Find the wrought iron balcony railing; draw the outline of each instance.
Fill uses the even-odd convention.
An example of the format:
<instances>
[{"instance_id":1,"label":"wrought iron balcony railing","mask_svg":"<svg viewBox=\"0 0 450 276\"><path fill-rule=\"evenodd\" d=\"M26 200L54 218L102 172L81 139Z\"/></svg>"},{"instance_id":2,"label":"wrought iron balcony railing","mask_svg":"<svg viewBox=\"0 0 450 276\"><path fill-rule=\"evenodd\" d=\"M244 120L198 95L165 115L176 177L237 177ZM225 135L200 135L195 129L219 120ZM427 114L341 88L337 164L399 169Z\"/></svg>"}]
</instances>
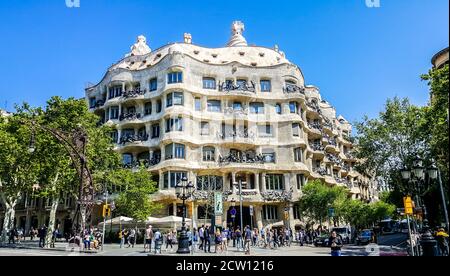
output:
<instances>
[{"instance_id":1,"label":"wrought iron balcony railing","mask_svg":"<svg viewBox=\"0 0 450 276\"><path fill-rule=\"evenodd\" d=\"M140 135L123 135L120 140L120 144L124 145L128 143L141 142L147 141L149 137L149 135L147 134L142 134Z\"/></svg>"},{"instance_id":2,"label":"wrought iron balcony railing","mask_svg":"<svg viewBox=\"0 0 450 276\"><path fill-rule=\"evenodd\" d=\"M299 93L305 95L305 89L294 84L286 84L284 88L283 87L283 92L287 94L292 94Z\"/></svg>"},{"instance_id":3,"label":"wrought iron balcony railing","mask_svg":"<svg viewBox=\"0 0 450 276\"><path fill-rule=\"evenodd\" d=\"M324 151L325 149L323 145L315 143L310 143L309 145L311 149L313 149L315 151Z\"/></svg>"},{"instance_id":4,"label":"wrought iron balcony railing","mask_svg":"<svg viewBox=\"0 0 450 276\"><path fill-rule=\"evenodd\" d=\"M219 164L228 164L233 163L246 164L244 163L251 164L255 164L274 163L272 162L267 162L270 161L274 161L272 160L268 160L266 156L262 155L258 155L251 153L249 154L241 154L243 155L230 154L226 156L222 157L219 157Z\"/></svg>"},{"instance_id":5,"label":"wrought iron balcony railing","mask_svg":"<svg viewBox=\"0 0 450 276\"><path fill-rule=\"evenodd\" d=\"M325 168L320 167L318 168L314 168L313 171L318 174L322 176L326 176L329 175L329 174Z\"/></svg>"},{"instance_id":6,"label":"wrought iron balcony railing","mask_svg":"<svg viewBox=\"0 0 450 276\"><path fill-rule=\"evenodd\" d=\"M122 97L126 99L133 98L135 98L143 95L147 92L145 88L144 90L138 89L133 90L124 92L123 91Z\"/></svg>"},{"instance_id":7,"label":"wrought iron balcony railing","mask_svg":"<svg viewBox=\"0 0 450 276\"><path fill-rule=\"evenodd\" d=\"M226 82L219 84L219 91L222 92L234 92L232 91L241 92L247 92L256 93L256 86L254 82L250 82L250 85L247 81L240 83Z\"/></svg>"},{"instance_id":8,"label":"wrought iron balcony railing","mask_svg":"<svg viewBox=\"0 0 450 276\"><path fill-rule=\"evenodd\" d=\"M144 160L134 161L130 163L124 164L123 165L124 168L127 169L136 169L142 167L149 168L157 165L161 162L161 158L159 157L155 157L153 158L148 160Z\"/></svg>"},{"instance_id":9,"label":"wrought iron balcony railing","mask_svg":"<svg viewBox=\"0 0 450 276\"><path fill-rule=\"evenodd\" d=\"M129 113L127 114L121 114L119 119L120 121L129 120L136 120L141 118L141 114L139 113Z\"/></svg>"},{"instance_id":10,"label":"wrought iron balcony railing","mask_svg":"<svg viewBox=\"0 0 450 276\"><path fill-rule=\"evenodd\" d=\"M247 108L239 109L235 109L231 107L224 109L224 114L227 115L237 115L246 116L250 113L249 112Z\"/></svg>"},{"instance_id":11,"label":"wrought iron balcony railing","mask_svg":"<svg viewBox=\"0 0 450 276\"><path fill-rule=\"evenodd\" d=\"M321 131L323 130L323 128L321 124L316 122L312 122L314 123L308 123L308 127L312 129L315 129Z\"/></svg>"},{"instance_id":12,"label":"wrought iron balcony railing","mask_svg":"<svg viewBox=\"0 0 450 276\"><path fill-rule=\"evenodd\" d=\"M308 107L320 114L322 113L320 108L318 104L316 102L312 101L308 102L308 100L306 103L307 107Z\"/></svg>"},{"instance_id":13,"label":"wrought iron balcony railing","mask_svg":"<svg viewBox=\"0 0 450 276\"><path fill-rule=\"evenodd\" d=\"M255 134L251 132L250 133L246 130L242 131L233 131L224 133L220 132L218 132L218 135L219 139L225 140L228 139L235 139L239 138L246 139L253 139L255 138Z\"/></svg>"}]
</instances>

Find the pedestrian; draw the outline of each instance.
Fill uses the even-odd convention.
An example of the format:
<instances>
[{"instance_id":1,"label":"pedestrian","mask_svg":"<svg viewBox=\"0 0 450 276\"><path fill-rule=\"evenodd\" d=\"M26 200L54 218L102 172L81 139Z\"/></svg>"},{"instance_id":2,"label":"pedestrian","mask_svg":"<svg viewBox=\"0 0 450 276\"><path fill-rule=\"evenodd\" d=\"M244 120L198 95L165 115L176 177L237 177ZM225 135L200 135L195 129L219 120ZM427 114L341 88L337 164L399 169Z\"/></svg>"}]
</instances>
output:
<instances>
[{"instance_id":1,"label":"pedestrian","mask_svg":"<svg viewBox=\"0 0 450 276\"><path fill-rule=\"evenodd\" d=\"M332 231L331 235L329 239L329 245L331 249L331 256L341 256L341 251L343 246L343 242L340 236L339 237L335 231Z\"/></svg>"},{"instance_id":2,"label":"pedestrian","mask_svg":"<svg viewBox=\"0 0 450 276\"><path fill-rule=\"evenodd\" d=\"M166 251L170 245L171 248L171 252L173 250L172 237L173 239L172 235L172 231L169 231L167 235L166 236Z\"/></svg>"},{"instance_id":3,"label":"pedestrian","mask_svg":"<svg viewBox=\"0 0 450 276\"><path fill-rule=\"evenodd\" d=\"M438 243L439 253L440 251L440 256L447 256L449 255L448 244L448 240L449 236L445 231L443 228L439 228L439 229L436 234L436 239Z\"/></svg>"},{"instance_id":4,"label":"pedestrian","mask_svg":"<svg viewBox=\"0 0 450 276\"><path fill-rule=\"evenodd\" d=\"M17 231L15 227L13 228L9 231L9 235L8 244L11 244L11 241L14 245L15 244L15 240L17 233Z\"/></svg>"},{"instance_id":5,"label":"pedestrian","mask_svg":"<svg viewBox=\"0 0 450 276\"><path fill-rule=\"evenodd\" d=\"M209 226L206 226L205 230L204 228L204 244L203 246L205 254L206 252L211 253L210 249L211 245L211 235L210 231Z\"/></svg>"},{"instance_id":6,"label":"pedestrian","mask_svg":"<svg viewBox=\"0 0 450 276\"><path fill-rule=\"evenodd\" d=\"M245 253L246 255L250 255L250 250L252 238L252 229L251 231L250 226L247 225L245 229L244 234L245 244L244 242Z\"/></svg>"},{"instance_id":7,"label":"pedestrian","mask_svg":"<svg viewBox=\"0 0 450 276\"><path fill-rule=\"evenodd\" d=\"M200 243L199 250L203 250L204 244L204 231L205 229L203 224L199 230Z\"/></svg>"},{"instance_id":8,"label":"pedestrian","mask_svg":"<svg viewBox=\"0 0 450 276\"><path fill-rule=\"evenodd\" d=\"M87 247L87 250L91 250L91 236L89 232L90 231L85 231L83 242L84 243L84 247L85 251Z\"/></svg>"},{"instance_id":9,"label":"pedestrian","mask_svg":"<svg viewBox=\"0 0 450 276\"><path fill-rule=\"evenodd\" d=\"M191 254L194 254L197 249L198 244L200 239L199 236L198 230L195 228L193 229L192 240L192 247Z\"/></svg>"},{"instance_id":10,"label":"pedestrian","mask_svg":"<svg viewBox=\"0 0 450 276\"><path fill-rule=\"evenodd\" d=\"M242 233L239 226L238 226L235 232L236 240L236 246L238 251L240 251L242 247Z\"/></svg>"},{"instance_id":11,"label":"pedestrian","mask_svg":"<svg viewBox=\"0 0 450 276\"><path fill-rule=\"evenodd\" d=\"M299 240L300 246L302 246L303 248L304 244L304 233L303 229L300 229L299 234Z\"/></svg>"},{"instance_id":12,"label":"pedestrian","mask_svg":"<svg viewBox=\"0 0 450 276\"><path fill-rule=\"evenodd\" d=\"M193 240L193 234L188 226L187 230L186 234L187 234L189 246L189 248L192 248Z\"/></svg>"},{"instance_id":13,"label":"pedestrian","mask_svg":"<svg viewBox=\"0 0 450 276\"><path fill-rule=\"evenodd\" d=\"M217 229L215 235L215 253L218 253L220 249L221 252L223 252L222 241L222 234L220 230L221 229Z\"/></svg>"},{"instance_id":14,"label":"pedestrian","mask_svg":"<svg viewBox=\"0 0 450 276\"><path fill-rule=\"evenodd\" d=\"M125 243L125 236L124 231L126 230L120 230L119 233L120 244L120 248L124 248L123 247Z\"/></svg>"},{"instance_id":15,"label":"pedestrian","mask_svg":"<svg viewBox=\"0 0 450 276\"><path fill-rule=\"evenodd\" d=\"M129 233L128 242L128 248L132 247L133 248L134 248L136 235L136 231L135 229L131 229Z\"/></svg>"},{"instance_id":16,"label":"pedestrian","mask_svg":"<svg viewBox=\"0 0 450 276\"><path fill-rule=\"evenodd\" d=\"M162 235L159 229L156 229L155 234L154 232L155 248L155 254L159 253L158 252L158 250L161 255L162 238Z\"/></svg>"},{"instance_id":17,"label":"pedestrian","mask_svg":"<svg viewBox=\"0 0 450 276\"><path fill-rule=\"evenodd\" d=\"M38 236L39 234L39 247L43 248L45 245L45 240L47 233L47 228L48 227L44 226L40 228L39 232Z\"/></svg>"},{"instance_id":18,"label":"pedestrian","mask_svg":"<svg viewBox=\"0 0 450 276\"><path fill-rule=\"evenodd\" d=\"M57 228L53 231L52 236L50 248L55 248L55 242L56 244L57 237L59 233L58 228Z\"/></svg>"},{"instance_id":19,"label":"pedestrian","mask_svg":"<svg viewBox=\"0 0 450 276\"><path fill-rule=\"evenodd\" d=\"M150 224L145 231L145 238L144 251L147 252L151 252L153 236L153 232L152 227Z\"/></svg>"},{"instance_id":20,"label":"pedestrian","mask_svg":"<svg viewBox=\"0 0 450 276\"><path fill-rule=\"evenodd\" d=\"M229 229L227 228L223 230L221 234L222 238L222 251L223 251L227 252L228 250L228 243Z\"/></svg>"}]
</instances>

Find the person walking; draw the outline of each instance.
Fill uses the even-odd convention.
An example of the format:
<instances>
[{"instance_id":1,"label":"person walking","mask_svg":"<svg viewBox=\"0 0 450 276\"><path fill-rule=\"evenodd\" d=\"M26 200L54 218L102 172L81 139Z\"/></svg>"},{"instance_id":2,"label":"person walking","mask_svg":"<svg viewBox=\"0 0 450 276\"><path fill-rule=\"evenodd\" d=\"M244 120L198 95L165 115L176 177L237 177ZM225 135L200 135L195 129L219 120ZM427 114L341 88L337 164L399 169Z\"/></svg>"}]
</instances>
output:
<instances>
[{"instance_id":1,"label":"person walking","mask_svg":"<svg viewBox=\"0 0 450 276\"><path fill-rule=\"evenodd\" d=\"M199 250L203 250L204 244L204 233L205 229L203 224L199 230L200 243Z\"/></svg>"},{"instance_id":2,"label":"person walking","mask_svg":"<svg viewBox=\"0 0 450 276\"><path fill-rule=\"evenodd\" d=\"M195 227L193 230L192 239L191 254L194 254L197 249L197 247L199 243L200 238L199 235L198 231Z\"/></svg>"},{"instance_id":3,"label":"person walking","mask_svg":"<svg viewBox=\"0 0 450 276\"><path fill-rule=\"evenodd\" d=\"M17 231L15 227L13 228L9 231L9 235L8 244L11 244L11 241L14 245L15 243L15 239L17 235Z\"/></svg>"},{"instance_id":4,"label":"person walking","mask_svg":"<svg viewBox=\"0 0 450 276\"><path fill-rule=\"evenodd\" d=\"M244 247L245 253L246 255L250 255L250 250L252 238L252 229L251 231L250 226L247 225L245 228L244 235L244 241L245 239Z\"/></svg>"},{"instance_id":5,"label":"person walking","mask_svg":"<svg viewBox=\"0 0 450 276\"><path fill-rule=\"evenodd\" d=\"M47 228L48 227L44 226L42 227L41 227L38 233L39 239L39 247L43 248L45 245L45 240L47 233Z\"/></svg>"},{"instance_id":6,"label":"person walking","mask_svg":"<svg viewBox=\"0 0 450 276\"><path fill-rule=\"evenodd\" d=\"M162 235L160 231L158 230L160 229L157 229L154 234L155 250L155 254L159 253L158 252L158 250L161 255L162 238Z\"/></svg>"},{"instance_id":7,"label":"person walking","mask_svg":"<svg viewBox=\"0 0 450 276\"><path fill-rule=\"evenodd\" d=\"M209 226L205 226L207 227L204 230L204 252L207 253L205 252L211 253L210 249L211 245L211 235L210 231Z\"/></svg>"},{"instance_id":8,"label":"person walking","mask_svg":"<svg viewBox=\"0 0 450 276\"><path fill-rule=\"evenodd\" d=\"M222 251L223 251L227 252L228 250L228 243L229 229L227 228L223 230L221 234L222 238Z\"/></svg>"},{"instance_id":9,"label":"person walking","mask_svg":"<svg viewBox=\"0 0 450 276\"><path fill-rule=\"evenodd\" d=\"M144 251L147 252L151 252L152 247L153 233L152 227L150 224L145 231L145 238Z\"/></svg>"},{"instance_id":10,"label":"person walking","mask_svg":"<svg viewBox=\"0 0 450 276\"><path fill-rule=\"evenodd\" d=\"M238 251L240 251L242 247L242 233L240 227L238 226L235 232L236 240L236 247Z\"/></svg>"},{"instance_id":11,"label":"person walking","mask_svg":"<svg viewBox=\"0 0 450 276\"><path fill-rule=\"evenodd\" d=\"M166 252L169 246L171 247L171 251L173 250L173 246L172 242L173 240L172 231L169 231L166 236Z\"/></svg>"},{"instance_id":12,"label":"person walking","mask_svg":"<svg viewBox=\"0 0 450 276\"><path fill-rule=\"evenodd\" d=\"M125 243L125 230L121 230L120 232L119 230L120 247L120 248L124 248L123 247Z\"/></svg>"},{"instance_id":13,"label":"person walking","mask_svg":"<svg viewBox=\"0 0 450 276\"><path fill-rule=\"evenodd\" d=\"M222 232L221 234L220 229L217 229L215 235L215 252L216 254L219 253L219 249L221 254L223 252L222 241Z\"/></svg>"},{"instance_id":14,"label":"person walking","mask_svg":"<svg viewBox=\"0 0 450 276\"><path fill-rule=\"evenodd\" d=\"M340 256L342 255L341 251L343 246L343 242L340 236L339 237L335 231L332 231L331 235L329 239L329 245L331 249L331 256Z\"/></svg>"},{"instance_id":15,"label":"person walking","mask_svg":"<svg viewBox=\"0 0 450 276\"><path fill-rule=\"evenodd\" d=\"M128 248L132 247L133 248L134 248L136 235L136 231L135 229L131 229L129 234L128 241Z\"/></svg>"}]
</instances>

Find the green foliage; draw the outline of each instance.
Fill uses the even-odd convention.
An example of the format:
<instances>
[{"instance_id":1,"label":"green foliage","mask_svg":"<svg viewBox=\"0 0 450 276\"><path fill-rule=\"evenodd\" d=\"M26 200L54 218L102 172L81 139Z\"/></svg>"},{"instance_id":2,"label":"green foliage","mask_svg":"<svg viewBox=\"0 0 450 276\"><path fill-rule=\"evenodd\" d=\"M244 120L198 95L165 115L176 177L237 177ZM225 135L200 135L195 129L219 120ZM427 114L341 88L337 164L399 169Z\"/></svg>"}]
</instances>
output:
<instances>
[{"instance_id":1,"label":"green foliage","mask_svg":"<svg viewBox=\"0 0 450 276\"><path fill-rule=\"evenodd\" d=\"M157 183L152 180L152 175L144 168L141 169L134 171L123 169L112 171L107 175L105 177L105 181L111 185L115 185L121 191L116 201L117 214L133 218L139 221L144 221L162 207L153 202L150 195L157 191Z\"/></svg>"},{"instance_id":2,"label":"green foliage","mask_svg":"<svg viewBox=\"0 0 450 276\"><path fill-rule=\"evenodd\" d=\"M423 156L429 150L424 136L423 128L426 123L425 109L411 105L408 99L403 99L395 98L387 101L384 111L380 113L379 118L373 119L364 118L364 120L356 124L358 145L357 150L357 157L365 161L358 164L358 170L375 177L384 179L387 182L394 188L405 191L406 187L403 186L400 171L405 167L411 167L412 163L416 156Z\"/></svg>"},{"instance_id":3,"label":"green foliage","mask_svg":"<svg viewBox=\"0 0 450 276\"><path fill-rule=\"evenodd\" d=\"M300 200L300 208L303 214L304 215L311 220L321 223L327 219L329 208L334 208L336 216L334 220L344 221L358 228L361 228L371 226L381 220L391 216L395 213L396 207L394 205L381 201L368 204L361 201L351 199L348 192L345 188L337 186L330 187L320 181L315 181L307 184L304 188L302 197Z\"/></svg>"},{"instance_id":4,"label":"green foliage","mask_svg":"<svg viewBox=\"0 0 450 276\"><path fill-rule=\"evenodd\" d=\"M438 162L439 167L444 175L443 183L447 183L446 187L448 192L449 153L448 147L449 143L449 124L448 120L449 112L449 66L448 64L439 69L436 68L431 70L427 75L423 75L421 79L428 81L431 92L431 99L430 104L426 109L426 122L424 126L424 130L426 134L427 141L431 148L431 154Z\"/></svg>"}]
</instances>

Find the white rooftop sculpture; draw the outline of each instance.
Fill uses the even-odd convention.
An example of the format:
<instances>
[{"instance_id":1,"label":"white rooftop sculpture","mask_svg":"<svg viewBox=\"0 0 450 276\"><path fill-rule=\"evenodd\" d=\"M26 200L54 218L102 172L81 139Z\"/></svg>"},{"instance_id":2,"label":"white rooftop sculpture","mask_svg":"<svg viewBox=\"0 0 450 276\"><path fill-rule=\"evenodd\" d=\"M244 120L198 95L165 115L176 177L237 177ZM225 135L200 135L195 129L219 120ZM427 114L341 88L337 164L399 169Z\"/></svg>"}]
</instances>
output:
<instances>
[{"instance_id":1,"label":"white rooftop sculpture","mask_svg":"<svg viewBox=\"0 0 450 276\"><path fill-rule=\"evenodd\" d=\"M242 35L245 30L245 24L240 21L234 21L231 28L232 32L232 36L228 44L226 45L229 47L243 47L248 46L246 39Z\"/></svg>"},{"instance_id":2,"label":"white rooftop sculpture","mask_svg":"<svg viewBox=\"0 0 450 276\"><path fill-rule=\"evenodd\" d=\"M138 56L145 55L151 52L151 50L147 43L146 37L142 35L140 35L139 37L138 35L137 41L131 48L131 53L127 54L126 57L133 56Z\"/></svg>"}]
</instances>

